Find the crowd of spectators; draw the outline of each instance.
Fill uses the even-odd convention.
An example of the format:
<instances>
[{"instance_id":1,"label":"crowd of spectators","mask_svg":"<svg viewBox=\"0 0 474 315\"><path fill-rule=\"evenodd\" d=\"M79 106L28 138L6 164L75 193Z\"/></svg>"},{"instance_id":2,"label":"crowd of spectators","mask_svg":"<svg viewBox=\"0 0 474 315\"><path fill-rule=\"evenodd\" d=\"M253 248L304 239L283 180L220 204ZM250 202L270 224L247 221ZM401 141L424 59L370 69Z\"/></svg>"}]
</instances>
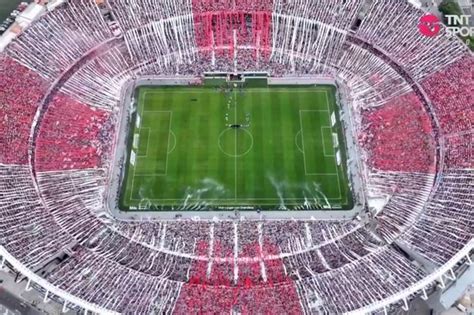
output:
<instances>
[{"instance_id":1,"label":"crowd of spectators","mask_svg":"<svg viewBox=\"0 0 474 315\"><path fill-rule=\"evenodd\" d=\"M185 0L162 1L160 0L150 0L131 3L129 0L110 0L108 3L116 19L124 30L128 30L137 29L145 25L158 21L167 19L171 17L183 17L188 15L192 15L191 1Z\"/></svg>"},{"instance_id":2,"label":"crowd of spectators","mask_svg":"<svg viewBox=\"0 0 474 315\"><path fill-rule=\"evenodd\" d=\"M0 245L27 267L35 270L41 267L70 245L74 243L73 239L59 229L51 217L46 214L46 210L41 203L37 192L32 182L28 166L12 165L0 165Z\"/></svg>"},{"instance_id":3,"label":"crowd of spectators","mask_svg":"<svg viewBox=\"0 0 474 315\"><path fill-rule=\"evenodd\" d=\"M196 43L198 47L219 47L228 46L231 55L232 55L236 45L251 45L256 48L268 49L271 39L272 2L268 0L249 1L245 0L234 3L227 1L218 1L194 0L192 5Z\"/></svg>"},{"instance_id":4,"label":"crowd of spectators","mask_svg":"<svg viewBox=\"0 0 474 315\"><path fill-rule=\"evenodd\" d=\"M87 169L85 170L60 170L37 173L38 186L41 192L42 199L47 208L49 214L59 223L62 228L78 242L83 243L98 234L104 226L100 218L103 214L103 198L102 194L104 190L106 172L102 169Z\"/></svg>"},{"instance_id":5,"label":"crowd of spectators","mask_svg":"<svg viewBox=\"0 0 474 315\"><path fill-rule=\"evenodd\" d=\"M46 275L46 280L64 290L91 303L122 313L136 313L140 314L163 313L172 313L177 298L181 287L180 283L168 280L163 276L154 277L128 268L121 265L117 262L96 254L83 246L79 245L71 249L72 255L63 261L52 271Z\"/></svg>"},{"instance_id":6,"label":"crowd of spectators","mask_svg":"<svg viewBox=\"0 0 474 315\"><path fill-rule=\"evenodd\" d=\"M440 124L442 134L447 134L472 130L474 125L474 90L473 86L474 70L474 58L472 54L468 54L463 57L448 65L441 70L425 78L421 83L429 98Z\"/></svg>"},{"instance_id":7,"label":"crowd of spectators","mask_svg":"<svg viewBox=\"0 0 474 315\"><path fill-rule=\"evenodd\" d=\"M347 264L355 261L377 249L382 244L381 240L372 233L363 228L357 228L357 229L337 239L320 245L310 250L295 250L294 254L285 258L285 262L286 270L295 280L313 276L319 273L323 273L335 269L339 268Z\"/></svg>"},{"instance_id":8,"label":"crowd of spectators","mask_svg":"<svg viewBox=\"0 0 474 315\"><path fill-rule=\"evenodd\" d=\"M437 266L441 266L455 256L468 242L472 241L474 233L474 221L472 201L472 197L474 194L474 175L472 169L454 168L445 170L442 175L442 179L436 189L432 198L427 202L426 207L420 216L401 238L404 243L428 260Z\"/></svg>"},{"instance_id":9,"label":"crowd of spectators","mask_svg":"<svg viewBox=\"0 0 474 315\"><path fill-rule=\"evenodd\" d=\"M285 16L278 16L273 22L273 37L271 57L278 62L286 65L286 71L290 70L291 72L299 74L335 74L334 67L337 63L341 53L343 45L346 40L346 34L340 29L335 29L332 25L320 24L318 20L308 21L298 18L298 15Z\"/></svg>"},{"instance_id":10,"label":"crowd of spectators","mask_svg":"<svg viewBox=\"0 0 474 315\"><path fill-rule=\"evenodd\" d=\"M273 10L276 14L290 18L295 17L299 17L320 22L320 24L325 24L341 30L349 30L352 25L356 20L358 11L362 5L361 1L353 0L324 0L316 2L308 1L294 1L274 0L273 6Z\"/></svg>"},{"instance_id":11,"label":"crowd of spectators","mask_svg":"<svg viewBox=\"0 0 474 315\"><path fill-rule=\"evenodd\" d=\"M381 171L372 171L367 180L368 197L374 199L379 199L384 200L384 204L373 210L377 224L375 228L376 233L386 241L390 243L398 237L410 226L417 220L418 216L423 210L426 203L429 199L430 192L434 182L435 174L428 173Z\"/></svg>"},{"instance_id":12,"label":"crowd of spectators","mask_svg":"<svg viewBox=\"0 0 474 315\"><path fill-rule=\"evenodd\" d=\"M474 169L474 145L473 147L474 140L474 131L470 131L470 132L458 134L451 135L444 138L445 152L445 166L450 169Z\"/></svg>"},{"instance_id":13,"label":"crowd of spectators","mask_svg":"<svg viewBox=\"0 0 474 315\"><path fill-rule=\"evenodd\" d=\"M296 282L302 300L301 304L306 313L340 314L349 312L396 294L401 290L424 278L427 274L420 266L415 264L397 249L392 246L384 246L351 264L346 265L342 268L315 275ZM355 288L364 288L357 290L352 290Z\"/></svg>"},{"instance_id":14,"label":"crowd of spectators","mask_svg":"<svg viewBox=\"0 0 474 315\"><path fill-rule=\"evenodd\" d=\"M101 156L105 155L109 152L104 152L104 148L108 148L107 144L114 138L112 133L109 134L110 129L104 129L110 113L89 107L64 94L58 93L53 99L45 115L44 115L36 145L36 166L39 171L74 169L96 168L101 166ZM105 130L105 134L101 133Z\"/></svg>"},{"instance_id":15,"label":"crowd of spectators","mask_svg":"<svg viewBox=\"0 0 474 315\"><path fill-rule=\"evenodd\" d=\"M425 271L392 242L397 239L437 266L445 264L473 237L472 194L472 124L472 56L460 57L466 52L459 42L442 36L432 42L417 35L414 25L421 13L406 3L394 0L373 2L352 39L346 34L354 25L362 2L356 0L292 1L236 1L231 8L228 1L146 1L108 0L110 7L124 33L118 44L95 49L113 36L93 0L80 0L67 3L44 16L21 35L0 58L0 244L29 268L36 270L57 256L58 263L44 274L47 280L77 297L115 311L127 313L223 313L231 311L243 313L342 313L358 309L404 290L427 275ZM357 219L341 221L300 220L250 221L190 221L127 222L113 219L104 211L103 200L108 172L109 153L116 122L113 112L117 107L123 82L141 75L200 75L207 71L236 71L265 71L277 76L289 74L332 74L351 88L350 100L366 104L361 108L362 130L360 141L367 153L370 170L367 189L370 196L382 196L386 202L369 223ZM432 199L430 195L435 179L435 132L429 114L436 114L443 132L444 168ZM35 149L34 180L27 165L29 136L34 116L42 100L45 106L41 114ZM421 83L428 100L419 89L414 91L416 83ZM56 81L56 86L46 95L50 82ZM397 26L390 22L393 17L401 21ZM428 113L430 103L436 112Z\"/></svg>"},{"instance_id":16,"label":"crowd of spectators","mask_svg":"<svg viewBox=\"0 0 474 315\"><path fill-rule=\"evenodd\" d=\"M111 32L95 3L89 0L78 0L59 7L45 15L35 22L33 27L28 28L15 40L6 49L7 54L49 80L53 81L64 71L87 52L96 46L113 37Z\"/></svg>"},{"instance_id":17,"label":"crowd of spectators","mask_svg":"<svg viewBox=\"0 0 474 315\"><path fill-rule=\"evenodd\" d=\"M169 19L157 21L143 26L139 29L134 29L128 30L125 34L125 38L127 46L134 64L142 64L154 61L157 63L158 67L154 69L155 73L162 73L170 70L173 75L175 71L176 64L188 62L195 59L196 52L194 42L194 34L192 30L193 21L191 16L180 19ZM176 29L184 29L185 31L179 32L175 32Z\"/></svg>"},{"instance_id":18,"label":"crowd of spectators","mask_svg":"<svg viewBox=\"0 0 474 315\"><path fill-rule=\"evenodd\" d=\"M423 107L417 95L410 93L390 100L385 104L379 107L370 108L362 112L362 125L364 129L360 136L360 141L362 145L368 152L368 163L371 167L382 170L391 171L416 172L434 172L435 144L428 115L424 111Z\"/></svg>"},{"instance_id":19,"label":"crowd of spectators","mask_svg":"<svg viewBox=\"0 0 474 315\"><path fill-rule=\"evenodd\" d=\"M297 314L301 312L295 284L286 274L281 259L263 262L258 260L252 262L249 258L248 262L238 264L238 277L234 278L236 268L233 261L212 264L212 270L209 274L209 263L205 261L195 261L191 269L189 282L183 286L182 291L176 304L176 313L181 314L192 312L205 313L223 313L229 310L245 313L260 313L265 314L274 313ZM251 251L243 250L243 254L249 257L259 257L260 251L254 251L253 248L260 248L260 244L252 244L247 247ZM206 255L208 250L206 246L200 246L197 251L202 255ZM262 277L262 264L266 272ZM268 252L272 251L268 245ZM275 248L274 253L278 253Z\"/></svg>"},{"instance_id":20,"label":"crowd of spectators","mask_svg":"<svg viewBox=\"0 0 474 315\"><path fill-rule=\"evenodd\" d=\"M120 100L120 93L124 82L134 75L134 66L129 55L126 51L126 47L123 44L109 49L101 54L82 65L65 83L61 91L90 106L97 107L108 110L116 108Z\"/></svg>"},{"instance_id":21,"label":"crowd of spectators","mask_svg":"<svg viewBox=\"0 0 474 315\"><path fill-rule=\"evenodd\" d=\"M88 301L122 312L139 312L151 309L161 312L176 305L182 310L194 311L205 310L224 311L230 308L253 311L293 310L298 313L300 307L291 265L284 267L279 247L271 243L280 236L273 233L263 236L264 231L271 232L275 230L253 225L266 241L253 243L242 239L242 250L235 252L232 232L242 231L242 237L249 235L246 221L240 224L224 222L214 223L213 229L208 222L201 222L204 240L197 239L201 233L190 233L191 229L201 224L188 221L159 223L165 225L159 234L158 250L144 244L135 237L125 237L117 230L112 230L90 214L94 207L101 207L98 195L104 184L102 171L85 170L80 172L47 172L39 174L39 185L48 210L42 209L44 221L35 216L30 217L22 216L18 219L37 221L31 226L25 223L25 229L18 230L10 237L11 229L6 229L2 237L2 244L21 259L24 254L37 258L50 259L55 253L64 253L58 246L63 246L67 256L60 255L56 267L48 269L45 274L46 279L60 288ZM335 247L347 246L346 254L350 252L361 256L367 254L364 243L372 239L367 233L361 230L353 235L348 235L334 242ZM4 192L0 197L4 198L20 187L29 194L32 201L37 202L32 185L28 180L28 170L24 168L13 172L24 180ZM178 235L182 235L184 243L197 244L190 255L181 255L173 249ZM286 225L279 221L280 230L290 227L296 235L299 229L307 230L306 226L299 223ZM31 254L36 251L23 242L25 238L40 248L45 257ZM38 237L41 230L45 233L43 242L30 239ZM342 226L340 222L333 222L325 229L332 230L329 226ZM133 292L140 293L135 299L129 300ZM227 238L232 240L225 245L219 243ZM325 227L324 221L319 221L317 228ZM291 238L291 230L281 236ZM213 306L208 303L212 297L216 302ZM9 178L13 174L6 171L5 178ZM210 228L204 234L204 225ZM148 230L156 234L154 227ZM16 250L16 244L24 245ZM81 269L80 278L76 271ZM58 233L52 233L52 229L56 229ZM260 302L250 304L250 300ZM31 205L24 210L31 210ZM55 237L54 242L48 237Z\"/></svg>"},{"instance_id":22,"label":"crowd of spectators","mask_svg":"<svg viewBox=\"0 0 474 315\"><path fill-rule=\"evenodd\" d=\"M468 49L461 41L457 40L455 36L447 36L445 27L441 26L440 34L434 38L421 35L418 26L420 19L425 13L423 10L417 8L407 1L389 0L380 0L372 2L367 13L362 20L356 32L356 36L379 48L392 59L401 66L417 81L442 68L450 61L458 58L466 53Z\"/></svg>"},{"instance_id":23,"label":"crowd of spectators","mask_svg":"<svg viewBox=\"0 0 474 315\"><path fill-rule=\"evenodd\" d=\"M410 92L411 88L404 77L383 60L364 47L354 44L347 44L344 48L340 58L337 64L338 72L338 76L343 79L353 92L353 97L361 100L368 106L378 106L382 105L389 99L400 96L403 94Z\"/></svg>"},{"instance_id":24,"label":"crowd of spectators","mask_svg":"<svg viewBox=\"0 0 474 315\"><path fill-rule=\"evenodd\" d=\"M49 84L36 73L8 57L0 55L0 163L7 164L26 164L28 161L28 142L32 123L40 102L44 96Z\"/></svg>"}]
</instances>

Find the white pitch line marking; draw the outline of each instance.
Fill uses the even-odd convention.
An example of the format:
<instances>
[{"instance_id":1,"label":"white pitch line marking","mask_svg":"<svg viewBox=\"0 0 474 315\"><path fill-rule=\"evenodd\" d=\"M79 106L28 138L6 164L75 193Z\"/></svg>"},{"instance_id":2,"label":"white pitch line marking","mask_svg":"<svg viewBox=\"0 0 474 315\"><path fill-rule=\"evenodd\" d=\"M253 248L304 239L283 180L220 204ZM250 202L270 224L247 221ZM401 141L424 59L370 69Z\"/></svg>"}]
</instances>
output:
<instances>
[{"instance_id":1,"label":"white pitch line marking","mask_svg":"<svg viewBox=\"0 0 474 315\"><path fill-rule=\"evenodd\" d=\"M334 156L333 154L334 164L336 169L337 181L338 185L337 185L339 193L339 197L338 199L340 200L342 196L341 196L342 194L340 184L339 172L337 171L339 170L337 164L335 148L334 151ZM331 121L330 112L329 102L327 90L326 92L325 90L326 104L328 114L328 118L330 122ZM332 134L332 127L330 127L331 132Z\"/></svg>"},{"instance_id":2,"label":"white pitch line marking","mask_svg":"<svg viewBox=\"0 0 474 315\"><path fill-rule=\"evenodd\" d=\"M304 164L305 175L307 175L306 160L305 153L304 138L303 127L301 114L301 110L299 110L300 128L301 131L302 145L303 156Z\"/></svg>"},{"instance_id":3,"label":"white pitch line marking","mask_svg":"<svg viewBox=\"0 0 474 315\"><path fill-rule=\"evenodd\" d=\"M234 161L235 161L234 165L235 171L235 192L234 197L235 195L235 200L237 200L237 172L238 174L237 167L237 131L235 131L235 141L234 145L235 149L234 152L235 156ZM236 91L234 88L234 124L237 124L237 106Z\"/></svg>"},{"instance_id":4,"label":"white pitch line marking","mask_svg":"<svg viewBox=\"0 0 474 315\"><path fill-rule=\"evenodd\" d=\"M325 148L325 142L324 138L325 139L323 130L325 129L329 129L332 133L332 129L331 127L323 126L325 127L321 127L321 131L323 147L323 153L325 157L333 157L336 155L334 154L327 154Z\"/></svg>"}]
</instances>

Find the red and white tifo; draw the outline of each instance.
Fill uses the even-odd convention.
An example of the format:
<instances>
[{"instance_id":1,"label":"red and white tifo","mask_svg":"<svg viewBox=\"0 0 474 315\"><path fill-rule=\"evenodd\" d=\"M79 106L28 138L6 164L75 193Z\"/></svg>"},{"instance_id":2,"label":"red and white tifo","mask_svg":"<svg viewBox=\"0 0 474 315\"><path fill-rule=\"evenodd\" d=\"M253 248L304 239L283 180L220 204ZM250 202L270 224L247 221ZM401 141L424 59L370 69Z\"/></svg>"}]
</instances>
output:
<instances>
[{"instance_id":1,"label":"red and white tifo","mask_svg":"<svg viewBox=\"0 0 474 315\"><path fill-rule=\"evenodd\" d=\"M410 308L411 301L443 297L433 304L445 306L450 287L472 269L474 242L474 127L474 56L467 46L430 15L406 1L392 0L363 1L357 0L234 0L73 0L53 6L34 2L28 11L39 16L20 20L2 36L0 58L0 267L15 276L38 299L83 313L118 314L366 314ZM269 78L292 83L320 79L336 86L347 128L352 133L350 159L360 180L357 212L339 216L315 211L305 216L296 212L241 213L238 219L205 211L147 215L119 213L113 206L121 168L119 136L131 110L127 90L131 83L146 79L199 84L206 73L266 74Z\"/></svg>"}]
</instances>

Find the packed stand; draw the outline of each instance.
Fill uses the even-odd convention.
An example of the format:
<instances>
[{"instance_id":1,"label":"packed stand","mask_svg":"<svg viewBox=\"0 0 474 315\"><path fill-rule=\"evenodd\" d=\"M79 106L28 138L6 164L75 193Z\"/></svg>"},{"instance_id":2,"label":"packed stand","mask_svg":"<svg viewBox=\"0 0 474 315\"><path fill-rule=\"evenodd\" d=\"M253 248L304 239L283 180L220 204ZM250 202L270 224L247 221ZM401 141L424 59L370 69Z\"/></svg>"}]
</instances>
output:
<instances>
[{"instance_id":1,"label":"packed stand","mask_svg":"<svg viewBox=\"0 0 474 315\"><path fill-rule=\"evenodd\" d=\"M195 55L194 36L192 32L193 23L192 16L187 16L180 19L175 19L161 20L145 25L140 29L131 29L125 33L125 40L132 59L135 64L141 64L156 60L163 61L163 64L157 69L155 73L161 73L163 68L173 67L177 64L191 61L195 59ZM174 31L177 29L183 30L179 32Z\"/></svg>"},{"instance_id":2,"label":"packed stand","mask_svg":"<svg viewBox=\"0 0 474 315\"><path fill-rule=\"evenodd\" d=\"M337 65L338 71L338 76L344 80L345 84L349 86L355 98L360 99L370 106L378 106L383 104L390 99L412 91L406 80L400 74L381 59L369 51L361 47L354 44L348 44L344 48Z\"/></svg>"},{"instance_id":3,"label":"packed stand","mask_svg":"<svg viewBox=\"0 0 474 315\"><path fill-rule=\"evenodd\" d=\"M258 59L256 55L257 54L257 50L253 49L238 49L236 53L236 67L237 71L241 72L250 71L258 71L257 65L257 61Z\"/></svg>"},{"instance_id":4,"label":"packed stand","mask_svg":"<svg viewBox=\"0 0 474 315\"><path fill-rule=\"evenodd\" d=\"M360 26L357 30L356 35L368 42L380 48L400 65L404 67L416 81L420 80L448 64L452 60L466 53L468 49L454 36L447 36L443 26L440 35L433 37L423 36L420 32L418 26L420 19L424 14L423 10L418 9L408 1L390 0L376 0L371 5Z\"/></svg>"},{"instance_id":5,"label":"packed stand","mask_svg":"<svg viewBox=\"0 0 474 315\"><path fill-rule=\"evenodd\" d=\"M98 215L103 208L103 193L105 189L105 185L107 173L106 169L90 169L78 170L74 170L64 170L40 172L36 174L38 182L38 186L43 196L43 199L48 206L52 210L58 207L61 208L61 201L74 199L74 197L81 201L80 209L84 208Z\"/></svg>"},{"instance_id":6,"label":"packed stand","mask_svg":"<svg viewBox=\"0 0 474 315\"><path fill-rule=\"evenodd\" d=\"M386 201L382 210L378 209L374 210L376 223L375 232L387 242L391 242L402 234L410 226L416 221L419 215L423 210L426 203L429 199L430 194L436 174L423 173L388 172L376 171L370 173L367 182L367 192L369 198L381 198Z\"/></svg>"},{"instance_id":7,"label":"packed stand","mask_svg":"<svg viewBox=\"0 0 474 315\"><path fill-rule=\"evenodd\" d=\"M222 48L215 52L223 55L228 54L232 58L235 49L237 45L251 46L267 54L270 46L271 38L272 8L272 1L268 0L260 0L254 1L244 0L233 3L228 1L219 1L193 0L192 5L196 43L198 47L209 47ZM225 50L221 49L224 47L228 48Z\"/></svg>"},{"instance_id":8,"label":"packed stand","mask_svg":"<svg viewBox=\"0 0 474 315\"><path fill-rule=\"evenodd\" d=\"M281 16L294 17L299 17L314 20L341 30L349 30L352 25L355 21L358 13L362 5L362 1L352 0L323 0L318 2L306 0L293 1L277 0L273 0L274 13Z\"/></svg>"},{"instance_id":9,"label":"packed stand","mask_svg":"<svg viewBox=\"0 0 474 315\"><path fill-rule=\"evenodd\" d=\"M183 0L164 1L160 0L137 0L132 3L127 0L109 0L108 3L112 10L115 17L124 31L141 28L146 25L157 21L179 16L192 15L192 10L190 4L191 1Z\"/></svg>"},{"instance_id":10,"label":"packed stand","mask_svg":"<svg viewBox=\"0 0 474 315\"><path fill-rule=\"evenodd\" d=\"M234 262L215 262L211 265L206 261L195 261L189 273L190 277L189 282L184 284L177 301L175 310L176 314L191 313L226 313L230 311L245 313L258 313L267 314L274 313L297 314L301 312L298 293L293 281L286 275L283 263L279 258L265 263L263 268L259 262L245 262L234 268ZM206 246L198 247L200 255L204 255L209 251ZM257 255L251 257L258 257L258 250L255 252L251 251L246 254ZM248 247L260 248L258 243ZM263 275L262 268L266 271ZM238 271L237 277L233 276ZM215 244L220 248L219 244Z\"/></svg>"},{"instance_id":11,"label":"packed stand","mask_svg":"<svg viewBox=\"0 0 474 315\"><path fill-rule=\"evenodd\" d=\"M124 38L134 64L141 65L151 63L153 67L149 73L159 73L168 72L171 74L176 74L175 64L190 63L195 60L195 42L193 28L193 21L192 10L188 1L175 2L151 0L153 1L139 1L133 4L128 1L122 0L113 0L109 2L115 17L122 28L122 32L125 34Z\"/></svg>"},{"instance_id":12,"label":"packed stand","mask_svg":"<svg viewBox=\"0 0 474 315\"><path fill-rule=\"evenodd\" d=\"M212 239L219 242L221 247L233 250L235 246L241 250L249 245L259 242L265 242L276 245L283 255L290 255L295 252L331 242L335 239L351 233L357 229L360 224L356 221L320 221L316 220L306 221L290 221L244 222L240 224L200 222L184 220L177 221L143 222L116 222L112 223L112 229L124 236L158 250L166 249L184 255L194 255L197 249L197 242L209 243Z\"/></svg>"},{"instance_id":13,"label":"packed stand","mask_svg":"<svg viewBox=\"0 0 474 315\"><path fill-rule=\"evenodd\" d=\"M107 25L93 0L77 0L68 2L43 16L29 27L13 42L8 46L7 54L30 68L35 70L42 76L52 81L82 57L86 52L113 37Z\"/></svg>"},{"instance_id":14,"label":"packed stand","mask_svg":"<svg viewBox=\"0 0 474 315\"><path fill-rule=\"evenodd\" d=\"M64 85L61 91L80 101L87 105L110 110L118 106L120 99L120 94L123 86L126 81L133 76L132 70L134 66L125 47L121 45L113 48L89 61L74 73Z\"/></svg>"},{"instance_id":15,"label":"packed stand","mask_svg":"<svg viewBox=\"0 0 474 315\"><path fill-rule=\"evenodd\" d=\"M92 108L77 101L66 95L59 93L53 99L43 119L39 133L36 146L36 166L39 171L94 168L101 167L104 161L101 160L107 156L109 148L110 140L113 136L109 119L111 113Z\"/></svg>"},{"instance_id":16,"label":"packed stand","mask_svg":"<svg viewBox=\"0 0 474 315\"><path fill-rule=\"evenodd\" d=\"M462 169L453 169L451 170L445 170L433 197L427 204L425 209L419 218L407 232L402 237L402 241L430 262L434 263L438 266L445 264L469 243L474 237L474 208L472 202L472 196L474 196L474 173L472 169L468 170Z\"/></svg>"},{"instance_id":17,"label":"packed stand","mask_svg":"<svg viewBox=\"0 0 474 315\"><path fill-rule=\"evenodd\" d=\"M155 276L166 275L175 280L183 281L186 273L186 260L189 265L189 258L185 258L175 254L171 255L152 249L130 239L108 228L97 216L96 210L100 209L100 199L104 184L104 173L100 171L90 170L78 172L47 172L39 174L39 184L42 194L50 212L63 229L69 233L80 244L86 247L97 255L115 261L128 268L146 274Z\"/></svg>"},{"instance_id":18,"label":"packed stand","mask_svg":"<svg viewBox=\"0 0 474 315\"><path fill-rule=\"evenodd\" d=\"M340 314L356 310L365 306L396 294L424 278L426 274L422 268L408 259L401 253L391 246L387 246L366 256L351 264L347 264L341 268L301 280L296 282L302 300L301 304L304 308L304 312L309 313Z\"/></svg>"},{"instance_id":19,"label":"packed stand","mask_svg":"<svg viewBox=\"0 0 474 315\"><path fill-rule=\"evenodd\" d=\"M356 261L376 250L381 246L382 242L375 234L367 231L365 227L362 227L349 234L330 242L324 243L314 248L297 252L284 258L287 272L296 280L300 280L306 277L309 277L332 270L337 269L345 265Z\"/></svg>"},{"instance_id":20,"label":"packed stand","mask_svg":"<svg viewBox=\"0 0 474 315\"><path fill-rule=\"evenodd\" d=\"M29 69L8 57L4 56L0 56L0 159L0 163L7 164L26 164L28 161L28 142L32 123L37 110L48 88L48 83L37 74Z\"/></svg>"},{"instance_id":21,"label":"packed stand","mask_svg":"<svg viewBox=\"0 0 474 315\"><path fill-rule=\"evenodd\" d=\"M103 209L102 196L104 189L105 171L100 169L89 170L83 170L43 172L37 174L38 184L44 202L48 211L58 223L64 231L65 231L79 243L83 244L100 232L104 230L104 224L100 218L101 214L99 211Z\"/></svg>"},{"instance_id":22,"label":"packed stand","mask_svg":"<svg viewBox=\"0 0 474 315\"><path fill-rule=\"evenodd\" d=\"M32 182L29 168L25 166L0 166L0 245L27 267L35 270L43 265L57 255L64 249L75 243L74 240L64 233L49 215L43 206Z\"/></svg>"},{"instance_id":23,"label":"packed stand","mask_svg":"<svg viewBox=\"0 0 474 315\"><path fill-rule=\"evenodd\" d=\"M428 116L424 111L423 107L417 95L411 93L389 100L386 104L376 108L370 108L362 112L362 124L364 129L360 136L360 142L364 148L368 151L368 164L371 168L388 171L419 172L434 172L435 145L430 121Z\"/></svg>"},{"instance_id":24,"label":"packed stand","mask_svg":"<svg viewBox=\"0 0 474 315\"><path fill-rule=\"evenodd\" d=\"M277 16L273 22L273 42L271 58L280 63L290 64L286 71L294 71L296 62L304 62L311 61L310 68L303 72L310 73L319 73L317 74L331 73L333 67L337 62L347 36L345 33L328 25L318 23L318 21L304 21L297 15L294 16Z\"/></svg>"},{"instance_id":25,"label":"packed stand","mask_svg":"<svg viewBox=\"0 0 474 315\"><path fill-rule=\"evenodd\" d=\"M474 130L467 133L460 134L456 135L451 135L444 138L445 152L445 164L446 168L451 169L474 169Z\"/></svg>"},{"instance_id":26,"label":"packed stand","mask_svg":"<svg viewBox=\"0 0 474 315\"><path fill-rule=\"evenodd\" d=\"M71 249L72 255L63 261L54 269L45 276L47 281L77 297L111 310L122 313L136 313L140 314L163 313L171 313L179 293L180 283L167 280L164 276L153 277L130 269L116 262L98 255L79 245ZM78 270L82 270L79 277Z\"/></svg>"},{"instance_id":27,"label":"packed stand","mask_svg":"<svg viewBox=\"0 0 474 315\"><path fill-rule=\"evenodd\" d=\"M446 134L471 130L474 129L474 90L473 86L474 78L474 57L470 54L459 59L422 81L422 85L432 104L436 115L438 117L442 133Z\"/></svg>"}]
</instances>

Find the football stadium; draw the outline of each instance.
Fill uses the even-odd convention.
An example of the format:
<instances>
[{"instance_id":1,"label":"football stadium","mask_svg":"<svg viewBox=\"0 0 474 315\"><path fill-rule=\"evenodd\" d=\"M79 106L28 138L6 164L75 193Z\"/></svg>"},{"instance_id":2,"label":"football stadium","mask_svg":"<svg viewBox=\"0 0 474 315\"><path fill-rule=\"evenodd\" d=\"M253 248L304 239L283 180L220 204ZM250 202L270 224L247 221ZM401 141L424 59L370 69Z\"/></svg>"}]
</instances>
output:
<instances>
[{"instance_id":1,"label":"football stadium","mask_svg":"<svg viewBox=\"0 0 474 315\"><path fill-rule=\"evenodd\" d=\"M0 312L6 314L468 314L474 310L474 59L470 37L453 35L452 29L472 28L471 5L465 1L377 0L43 0L20 4L0 26ZM451 13L470 25L450 25ZM0 12L12 11L9 3Z\"/></svg>"}]
</instances>

